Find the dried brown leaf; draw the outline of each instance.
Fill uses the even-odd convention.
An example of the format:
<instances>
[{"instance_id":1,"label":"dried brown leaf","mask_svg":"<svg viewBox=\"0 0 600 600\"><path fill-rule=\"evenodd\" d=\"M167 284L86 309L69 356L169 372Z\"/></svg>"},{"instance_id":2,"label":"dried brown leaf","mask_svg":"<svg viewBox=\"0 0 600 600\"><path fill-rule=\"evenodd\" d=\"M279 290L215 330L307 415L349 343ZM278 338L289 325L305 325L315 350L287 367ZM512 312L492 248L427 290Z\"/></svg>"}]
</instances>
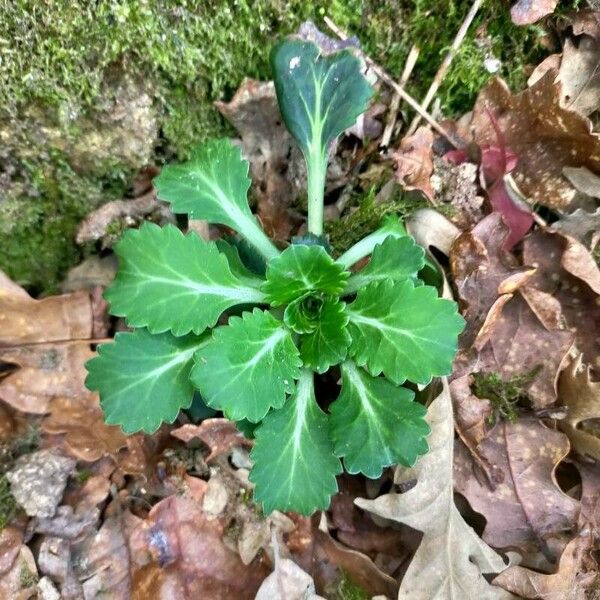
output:
<instances>
[{"instance_id":1,"label":"dried brown leaf","mask_svg":"<svg viewBox=\"0 0 600 600\"><path fill-rule=\"evenodd\" d=\"M550 555L552 538L556 538L575 527L579 511L579 503L562 492L555 479L555 469L569 452L569 440L563 433L546 428L539 420L532 418L521 418L516 424L500 422L480 444L478 449L487 462L496 466L505 478L493 488L477 474L477 468L463 446L457 446L455 461L455 484L457 491L464 495L474 509L486 518L486 526L482 538L495 548L517 548L525 552L531 551L538 547Z\"/></svg>"},{"instance_id":2,"label":"dried brown leaf","mask_svg":"<svg viewBox=\"0 0 600 600\"><path fill-rule=\"evenodd\" d=\"M566 547L562 553L556 573L552 574L543 574L518 566L510 567L495 578L493 583L524 598L542 600L581 600L586 597L586 593L594 583L597 577L597 565L590 559L589 554L593 547L593 540L588 530L575 537Z\"/></svg>"},{"instance_id":3,"label":"dried brown leaf","mask_svg":"<svg viewBox=\"0 0 600 600\"><path fill-rule=\"evenodd\" d=\"M512 599L510 594L490 586L481 573L501 572L505 567L503 560L468 526L458 511L453 500L453 456L454 432L451 401L448 386L444 383L443 391L429 407L427 419L433 429L429 439L430 451L411 469L399 468L396 479L401 483L417 478L417 484L403 494L390 493L373 500L357 499L358 506L381 517L406 524L423 532L423 539L402 581L398 598L414 600L437 598L464 600Z\"/></svg>"},{"instance_id":4,"label":"dried brown leaf","mask_svg":"<svg viewBox=\"0 0 600 600\"><path fill-rule=\"evenodd\" d=\"M422 126L411 136L403 138L399 147L392 155L395 166L395 179L407 190L421 190L430 201L434 199L434 191L430 179L433 172L433 146L434 137L432 132L428 127Z\"/></svg>"},{"instance_id":5,"label":"dried brown leaf","mask_svg":"<svg viewBox=\"0 0 600 600\"><path fill-rule=\"evenodd\" d=\"M559 421L559 426L568 436L575 450L581 454L600 460L600 439L593 432L581 427L588 419L600 419L600 382L593 382L590 377L590 368L582 365L582 358L580 354L561 375L559 382L559 401L568 408L567 418Z\"/></svg>"},{"instance_id":6,"label":"dried brown leaf","mask_svg":"<svg viewBox=\"0 0 600 600\"><path fill-rule=\"evenodd\" d=\"M190 443L194 440L199 440L206 444L210 449L210 453L205 458L206 462L210 462L219 456L229 452L235 446L250 448L253 444L243 436L236 427L234 422L223 418L214 418L212 419L206 419L197 425L186 424L170 432L172 436L186 443Z\"/></svg>"},{"instance_id":7,"label":"dried brown leaf","mask_svg":"<svg viewBox=\"0 0 600 600\"><path fill-rule=\"evenodd\" d=\"M585 117L561 105L560 83L555 83L556 72L550 70L532 86L520 93L513 95L503 80L494 77L480 93L468 123L461 123L459 130L464 138L471 139L480 146L498 145L498 135L494 127L494 118L504 138L505 146L517 156L517 165L512 174L522 194L530 203L540 204L561 212L571 207L577 194L567 179L562 175L563 167L586 167L594 173L600 173L600 138L591 132L591 122Z\"/></svg>"}]
</instances>

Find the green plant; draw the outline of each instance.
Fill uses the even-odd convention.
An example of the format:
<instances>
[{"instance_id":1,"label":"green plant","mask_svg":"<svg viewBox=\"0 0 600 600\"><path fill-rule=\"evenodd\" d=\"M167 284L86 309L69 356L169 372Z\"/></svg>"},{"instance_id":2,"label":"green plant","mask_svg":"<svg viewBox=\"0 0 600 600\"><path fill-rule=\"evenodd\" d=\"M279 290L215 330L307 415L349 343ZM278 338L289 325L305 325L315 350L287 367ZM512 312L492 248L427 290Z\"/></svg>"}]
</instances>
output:
<instances>
[{"instance_id":1,"label":"green plant","mask_svg":"<svg viewBox=\"0 0 600 600\"><path fill-rule=\"evenodd\" d=\"M114 315L125 317L134 332L117 334L114 343L98 347L98 356L88 363L87 387L99 391L107 423L121 425L126 432L154 431L164 422L174 422L180 410L190 406L196 388L208 405L240 423L245 432L256 426L251 479L256 484L255 497L267 512L277 509L309 514L328 505L344 460L346 471L377 478L385 467L397 463L411 466L428 448L424 406L414 401L414 392L400 385L407 381L424 385L450 371L458 336L464 324L453 302L439 298L436 289L422 284L418 278L425 256L396 218L358 242L334 261L322 236L324 179L330 145L366 108L373 92L361 72L361 62L348 50L323 55L315 44L292 38L277 45L272 56L277 94L284 120L305 156L308 169L309 234L280 252L260 229L248 206L248 164L229 140L211 140L197 149L188 163L165 167L155 182L160 198L170 203L173 211L227 226L238 232L262 259L249 270L236 246L222 240L208 243L193 233L183 234L174 226L159 227L149 223L127 232L116 247L121 264L115 281L105 294ZM314 378L339 365L341 372L341 393L325 413L316 401ZM370 254L369 265L352 274L349 268Z\"/></svg>"}]
</instances>

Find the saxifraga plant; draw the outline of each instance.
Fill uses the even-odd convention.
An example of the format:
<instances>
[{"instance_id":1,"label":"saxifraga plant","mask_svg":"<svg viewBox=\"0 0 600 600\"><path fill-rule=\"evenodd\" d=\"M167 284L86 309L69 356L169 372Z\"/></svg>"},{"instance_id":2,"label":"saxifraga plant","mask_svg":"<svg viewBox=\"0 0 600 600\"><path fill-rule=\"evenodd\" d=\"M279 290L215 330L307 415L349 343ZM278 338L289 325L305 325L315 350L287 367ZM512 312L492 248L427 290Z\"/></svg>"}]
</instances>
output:
<instances>
[{"instance_id":1,"label":"saxifraga plant","mask_svg":"<svg viewBox=\"0 0 600 600\"><path fill-rule=\"evenodd\" d=\"M116 247L120 262L117 277L105 294L112 314L125 318L134 331L115 335L114 343L99 346L97 356L88 362L87 387L99 392L107 424L119 424L125 432L154 432L163 422L172 423L181 409L189 408L196 389L208 406L221 411L246 431L254 427L253 468L249 477L255 485L255 497L267 513L277 508L307 514L327 508L343 463L347 472L377 478L385 467L399 463L410 467L428 450L426 410L403 383L425 384L449 372L464 322L454 302L439 298L436 290L417 279L425 256L397 219L389 221L334 261L322 242L324 189L329 150L334 140L364 112L373 93L358 58L348 49L325 55L314 43L293 38L283 41L273 50L272 61L277 95L283 119L305 156L308 174L308 236L279 251L261 230L247 203L249 165L229 140L212 140L198 147L188 163L165 167L155 182L159 198L170 203L173 211L234 229L264 260L266 268L262 275L245 265L237 246L222 240L208 243L192 232L185 235L172 225L161 227L148 223L126 233ZM313 379L334 367L341 371L341 392L325 413L316 401ZM368 264L352 274L350 267L370 255Z\"/></svg>"}]
</instances>

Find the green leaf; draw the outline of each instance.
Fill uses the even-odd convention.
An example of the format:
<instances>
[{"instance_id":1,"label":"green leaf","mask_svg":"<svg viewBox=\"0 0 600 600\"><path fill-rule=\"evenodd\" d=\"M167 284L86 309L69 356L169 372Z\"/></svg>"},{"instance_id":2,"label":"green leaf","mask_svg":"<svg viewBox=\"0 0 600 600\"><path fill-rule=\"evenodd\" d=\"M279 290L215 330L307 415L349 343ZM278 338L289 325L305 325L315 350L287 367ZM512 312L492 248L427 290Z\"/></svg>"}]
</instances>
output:
<instances>
[{"instance_id":1,"label":"green leaf","mask_svg":"<svg viewBox=\"0 0 600 600\"><path fill-rule=\"evenodd\" d=\"M395 385L383 378L372 377L349 360L342 365L342 387L340 395L330 406L330 423L335 452L338 457L343 458L346 471L352 474L361 473L370 478L378 478L385 467L399 463L408 467L413 466L419 456L428 452L426 437L431 429L425 420L426 408L414 400L414 392Z\"/></svg>"},{"instance_id":2,"label":"green leaf","mask_svg":"<svg viewBox=\"0 0 600 600\"><path fill-rule=\"evenodd\" d=\"M353 125L359 115L365 111L374 91L363 76L361 62L347 49L330 55L324 55L314 43L293 39L281 41L273 50L271 58L278 101L282 115L288 129L297 142L305 157L308 171L309 219L308 230L317 236L322 233L322 208L326 170L330 143L346 129Z\"/></svg>"},{"instance_id":3,"label":"green leaf","mask_svg":"<svg viewBox=\"0 0 600 600\"><path fill-rule=\"evenodd\" d=\"M251 287L260 288L265 280L263 279L246 267L241 258L238 248L222 239L219 239L215 241L218 251L226 257L229 267L234 276L251 286Z\"/></svg>"},{"instance_id":4,"label":"green leaf","mask_svg":"<svg viewBox=\"0 0 600 600\"><path fill-rule=\"evenodd\" d=\"M262 503L266 514L276 510L297 512L308 516L318 509L326 509L333 494L337 492L336 476L342 471L339 459L334 456L332 443L329 436L328 417L317 405L314 393L312 372L303 369L295 393L280 410L270 412L255 432L255 444L251 454L254 464L249 478L256 485L254 498Z\"/></svg>"},{"instance_id":5,"label":"green leaf","mask_svg":"<svg viewBox=\"0 0 600 600\"><path fill-rule=\"evenodd\" d=\"M105 293L113 315L127 318L128 325L135 327L147 327L151 333L161 333L169 330L175 335L183 335L192 332L197 334L214 325L221 314L230 307L241 304L263 303L265 299L262 292L232 274L225 256L220 255L214 242L206 242L191 231L185 236L173 224L162 228L147 222L138 230L128 230L114 250L119 257L119 269L115 280Z\"/></svg>"},{"instance_id":6,"label":"green leaf","mask_svg":"<svg viewBox=\"0 0 600 600\"><path fill-rule=\"evenodd\" d=\"M262 288L266 295L266 299L271 305L276 306L289 303L310 293L316 292L328 295L338 295L342 292L349 274L343 267L335 262L321 246L291 245L278 256L269 263L266 275L267 279Z\"/></svg>"},{"instance_id":7,"label":"green leaf","mask_svg":"<svg viewBox=\"0 0 600 600\"><path fill-rule=\"evenodd\" d=\"M464 320L457 312L457 303L438 297L436 289L428 286L414 287L413 281L407 280L398 283L388 280L378 284L371 284L358 292L356 300L346 308L350 318L348 326L352 339L349 353L361 367L366 365L373 376L382 373L397 385L407 380L422 384L428 384L434 376L443 376L451 372L453 359L457 349L457 337L464 327Z\"/></svg>"},{"instance_id":8,"label":"green leaf","mask_svg":"<svg viewBox=\"0 0 600 600\"><path fill-rule=\"evenodd\" d=\"M251 181L248 176L249 163L242 158L240 149L226 139L210 140L193 150L190 161L179 165L168 165L163 168L160 175L154 180L158 199L170 202L173 212L187 214L194 219L201 219L231 227L245 237L267 258L273 258L280 253L260 228L248 205L247 196Z\"/></svg>"},{"instance_id":9,"label":"green leaf","mask_svg":"<svg viewBox=\"0 0 600 600\"><path fill-rule=\"evenodd\" d=\"M206 337L199 338L195 336L175 337L168 333L153 335L143 328L133 332L117 333L113 343L99 345L98 356L85 363L88 373L85 383L88 389L99 392L106 423L120 425L127 434L142 430L147 433L154 433L163 422L172 423L181 409L190 408L195 391L189 379L194 353L208 341Z\"/></svg>"},{"instance_id":10,"label":"green leaf","mask_svg":"<svg viewBox=\"0 0 600 600\"><path fill-rule=\"evenodd\" d=\"M310 333L315 331L319 324L320 313L324 302L322 295L308 294L290 303L286 308L284 314L284 324L297 333L302 334Z\"/></svg>"},{"instance_id":11,"label":"green leaf","mask_svg":"<svg viewBox=\"0 0 600 600\"><path fill-rule=\"evenodd\" d=\"M346 304L338 300L329 298L324 301L320 311L316 329L312 332L302 336L300 354L305 365L319 373L323 373L332 366L341 363L345 358L352 339L347 329L348 317L345 311Z\"/></svg>"},{"instance_id":12,"label":"green leaf","mask_svg":"<svg viewBox=\"0 0 600 600\"><path fill-rule=\"evenodd\" d=\"M271 407L280 408L294 388L294 381L298 378L301 362L298 351L292 340L290 332L272 314L256 309L252 312L246 312L240 317L231 317L228 325L214 329L213 340L196 354L191 376L192 382L201 393L208 405L225 413L229 419L238 421L244 419L254 422L260 421L267 413Z\"/></svg>"},{"instance_id":13,"label":"green leaf","mask_svg":"<svg viewBox=\"0 0 600 600\"><path fill-rule=\"evenodd\" d=\"M388 279L399 281L407 279L416 280L418 272L422 269L425 263L425 254L423 249L415 243L410 236L398 237L388 236L379 244L375 246L369 263L362 269L351 276L347 283L344 294L351 294L371 283L378 282Z\"/></svg>"}]
</instances>

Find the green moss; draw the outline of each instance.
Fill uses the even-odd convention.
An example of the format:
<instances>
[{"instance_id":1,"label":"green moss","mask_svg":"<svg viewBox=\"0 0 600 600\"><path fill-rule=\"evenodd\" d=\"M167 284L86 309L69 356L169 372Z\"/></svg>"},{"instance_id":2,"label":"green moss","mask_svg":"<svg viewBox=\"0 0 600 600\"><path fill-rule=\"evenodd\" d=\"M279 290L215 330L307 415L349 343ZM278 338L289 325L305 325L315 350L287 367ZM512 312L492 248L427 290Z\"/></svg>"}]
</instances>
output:
<instances>
[{"instance_id":1,"label":"green moss","mask_svg":"<svg viewBox=\"0 0 600 600\"><path fill-rule=\"evenodd\" d=\"M528 372L504 380L499 373L473 373L473 392L478 398L487 399L492 403L493 413L490 419L491 424L495 424L499 417L511 423L517 422L518 414L518 403L527 398L526 386L532 382L540 371L541 367L537 367Z\"/></svg>"},{"instance_id":2,"label":"green moss","mask_svg":"<svg viewBox=\"0 0 600 600\"><path fill-rule=\"evenodd\" d=\"M137 168L147 163L186 157L193 145L210 136L231 135L231 129L212 106L215 99L229 99L244 77L269 78L269 49L278 37L292 31L307 17L319 22L326 13L341 26L360 37L366 51L397 77L413 42L421 46L421 55L408 90L421 98L470 6L472 0L219 0L107 0L99 3L85 0L16 0L4 4L0 16L0 131L0 197L0 232L4 246L0 256L0 268L33 291L51 292L67 270L82 257L72 238L79 219L105 201L124 195ZM507 2L489 0L483 6L438 95L448 115L469 109L477 91L489 76L482 64L487 51L479 43L476 32L487 26L489 51L502 60L502 73L514 87L525 84L525 64L536 62L541 53L539 28L517 28L510 23ZM128 122L118 116L132 114L128 107L110 104L118 99L118 83L131 80L134 91L125 98L130 103L146 94L150 102L139 110L148 128L146 137L127 145L140 129L135 120ZM376 216L359 226L360 214L351 222L357 231L368 231Z\"/></svg>"},{"instance_id":3,"label":"green moss","mask_svg":"<svg viewBox=\"0 0 600 600\"><path fill-rule=\"evenodd\" d=\"M0 531L11 521L15 514L17 509L17 503L10 491L10 484L5 475L0 475Z\"/></svg>"},{"instance_id":4,"label":"green moss","mask_svg":"<svg viewBox=\"0 0 600 600\"><path fill-rule=\"evenodd\" d=\"M333 600L368 600L370 596L364 589L351 581L348 575L345 571L341 571L341 577L327 591L327 597Z\"/></svg>"},{"instance_id":5,"label":"green moss","mask_svg":"<svg viewBox=\"0 0 600 600\"><path fill-rule=\"evenodd\" d=\"M351 210L338 220L325 222L325 230L332 248L334 256L338 256L363 237L378 227L385 216L389 214L396 214L403 218L420 208L427 206L427 201L417 196L405 195L398 192L389 201L382 203L375 202L377 188L374 186L363 195L356 196L352 203L356 210Z\"/></svg>"}]
</instances>

